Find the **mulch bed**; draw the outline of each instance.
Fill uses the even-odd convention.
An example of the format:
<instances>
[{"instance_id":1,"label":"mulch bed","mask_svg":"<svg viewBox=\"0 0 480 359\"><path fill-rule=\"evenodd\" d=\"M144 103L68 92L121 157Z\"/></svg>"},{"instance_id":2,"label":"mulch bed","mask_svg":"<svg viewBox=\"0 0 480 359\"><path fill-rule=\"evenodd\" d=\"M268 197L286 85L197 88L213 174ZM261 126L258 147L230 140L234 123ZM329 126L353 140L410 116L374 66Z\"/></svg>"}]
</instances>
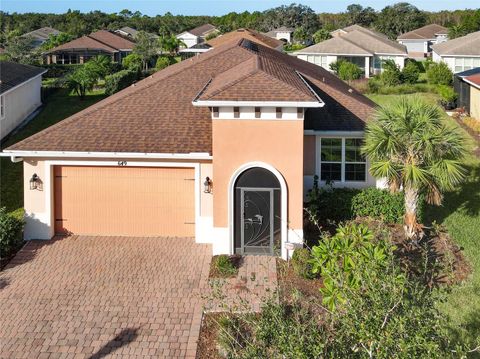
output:
<instances>
[{"instance_id":1,"label":"mulch bed","mask_svg":"<svg viewBox=\"0 0 480 359\"><path fill-rule=\"evenodd\" d=\"M277 276L280 293L282 300L289 302L291 301L292 291L297 290L304 296L306 301L313 300L321 300L321 295L319 290L322 285L321 279L305 279L295 273L292 265L288 262L280 258L277 258Z\"/></svg>"},{"instance_id":2,"label":"mulch bed","mask_svg":"<svg viewBox=\"0 0 480 359\"><path fill-rule=\"evenodd\" d=\"M196 358L199 359L220 359L221 357L217 350L216 344L216 340L218 332L217 320L224 314L220 313L207 313L203 316L201 329L198 343L197 347Z\"/></svg>"},{"instance_id":3,"label":"mulch bed","mask_svg":"<svg viewBox=\"0 0 480 359\"><path fill-rule=\"evenodd\" d=\"M228 257L230 261L236 269L236 273L230 275L226 275L220 272L216 266L215 265L216 260L215 259L219 256L213 256L211 262L210 261L209 279L218 278L234 278L236 277L238 273L238 269L240 268L243 263L243 258L241 255L235 254Z\"/></svg>"}]
</instances>

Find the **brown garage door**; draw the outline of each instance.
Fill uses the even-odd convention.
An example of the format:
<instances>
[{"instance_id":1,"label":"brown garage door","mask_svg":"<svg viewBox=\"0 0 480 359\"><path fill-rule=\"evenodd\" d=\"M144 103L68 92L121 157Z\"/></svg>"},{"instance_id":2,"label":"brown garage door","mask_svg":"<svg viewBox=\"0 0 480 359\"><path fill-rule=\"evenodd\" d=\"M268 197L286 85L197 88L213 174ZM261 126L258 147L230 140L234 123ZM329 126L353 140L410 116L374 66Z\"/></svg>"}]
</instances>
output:
<instances>
[{"instance_id":1,"label":"brown garage door","mask_svg":"<svg viewBox=\"0 0 480 359\"><path fill-rule=\"evenodd\" d=\"M155 168L133 167L99 167L55 166L55 228L57 234L113 235L130 236L193 236L195 215L194 204L194 168Z\"/></svg>"}]
</instances>

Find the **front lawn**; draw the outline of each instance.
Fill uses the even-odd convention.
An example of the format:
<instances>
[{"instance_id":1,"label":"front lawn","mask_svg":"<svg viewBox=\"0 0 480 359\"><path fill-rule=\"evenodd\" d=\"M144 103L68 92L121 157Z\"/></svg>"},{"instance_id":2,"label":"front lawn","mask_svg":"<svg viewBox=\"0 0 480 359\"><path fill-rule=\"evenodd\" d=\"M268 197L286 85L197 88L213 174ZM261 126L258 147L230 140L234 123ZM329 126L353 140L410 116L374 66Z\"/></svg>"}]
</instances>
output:
<instances>
[{"instance_id":1,"label":"front lawn","mask_svg":"<svg viewBox=\"0 0 480 359\"><path fill-rule=\"evenodd\" d=\"M427 206L425 213L425 224L430 225L433 221L446 227L453 240L460 246L471 265L472 271L470 278L460 285L454 286L451 291L446 302L441 305L441 310L451 318L451 328L461 341L468 341L480 346L480 206L480 159L472 155L465 161L470 173L467 180L457 191L446 193L442 206ZM369 98L381 105L387 105L399 95L379 95L371 94ZM438 95L427 93L418 93L405 96L421 97L430 102L437 101ZM472 139L465 133L467 140L471 145L473 154L473 149L476 145ZM452 118L445 116L446 120L453 126L459 126Z\"/></svg>"},{"instance_id":2,"label":"front lawn","mask_svg":"<svg viewBox=\"0 0 480 359\"><path fill-rule=\"evenodd\" d=\"M2 146L3 149L44 129L90 106L106 97L102 91L95 91L88 94L84 100L80 100L77 96L69 94L67 90L61 90L51 95L46 99L44 107L40 113L29 123L17 133L9 138ZM9 157L0 157L0 207L7 207L7 211L17 211L23 207L23 162L12 163Z\"/></svg>"}]
</instances>

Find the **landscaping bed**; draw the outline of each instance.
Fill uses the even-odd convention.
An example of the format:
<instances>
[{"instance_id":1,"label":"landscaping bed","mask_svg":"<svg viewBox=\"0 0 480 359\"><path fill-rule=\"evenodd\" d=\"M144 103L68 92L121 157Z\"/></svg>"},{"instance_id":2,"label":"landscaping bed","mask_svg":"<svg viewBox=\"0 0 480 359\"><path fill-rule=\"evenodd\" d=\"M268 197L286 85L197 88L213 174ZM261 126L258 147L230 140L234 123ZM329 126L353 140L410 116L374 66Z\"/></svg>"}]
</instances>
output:
<instances>
[{"instance_id":1,"label":"landscaping bed","mask_svg":"<svg viewBox=\"0 0 480 359\"><path fill-rule=\"evenodd\" d=\"M197 348L196 359L218 359L222 358L219 353L217 349L217 341L216 343L219 328L217 323L219 318L225 314L221 313L205 313L202 319L202 323Z\"/></svg>"},{"instance_id":2,"label":"landscaping bed","mask_svg":"<svg viewBox=\"0 0 480 359\"><path fill-rule=\"evenodd\" d=\"M232 256L224 255L217 255L213 256L210 264L209 279L218 278L233 278L237 276L239 269L243 262L243 257L240 255L230 255Z\"/></svg>"}]
</instances>

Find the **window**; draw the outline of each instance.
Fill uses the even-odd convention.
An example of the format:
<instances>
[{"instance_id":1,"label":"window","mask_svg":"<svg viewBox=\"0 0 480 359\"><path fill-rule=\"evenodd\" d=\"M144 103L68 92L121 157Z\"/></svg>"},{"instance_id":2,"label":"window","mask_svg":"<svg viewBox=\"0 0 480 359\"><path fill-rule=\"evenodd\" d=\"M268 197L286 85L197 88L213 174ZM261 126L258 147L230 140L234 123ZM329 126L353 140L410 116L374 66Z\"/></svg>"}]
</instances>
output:
<instances>
[{"instance_id":1,"label":"window","mask_svg":"<svg viewBox=\"0 0 480 359\"><path fill-rule=\"evenodd\" d=\"M320 138L321 151L320 158L320 179L323 181L358 182L362 182L366 181L366 160L361 153L362 139L358 138Z\"/></svg>"},{"instance_id":2,"label":"window","mask_svg":"<svg viewBox=\"0 0 480 359\"><path fill-rule=\"evenodd\" d=\"M342 139L338 138L321 138L321 181L341 181L342 179L341 173L342 167Z\"/></svg>"},{"instance_id":3,"label":"window","mask_svg":"<svg viewBox=\"0 0 480 359\"><path fill-rule=\"evenodd\" d=\"M455 73L461 72L472 69L478 67L480 67L480 56L479 58L467 57L461 57L459 58L455 58L455 63L454 61L455 67Z\"/></svg>"},{"instance_id":4,"label":"window","mask_svg":"<svg viewBox=\"0 0 480 359\"><path fill-rule=\"evenodd\" d=\"M313 63L317 65L327 69L327 56L315 55L308 55L307 57L307 61L311 63Z\"/></svg>"},{"instance_id":5,"label":"window","mask_svg":"<svg viewBox=\"0 0 480 359\"><path fill-rule=\"evenodd\" d=\"M362 139L345 139L345 181L365 181L366 177L366 161L360 150L362 145Z\"/></svg>"},{"instance_id":6,"label":"window","mask_svg":"<svg viewBox=\"0 0 480 359\"><path fill-rule=\"evenodd\" d=\"M234 114L234 118L239 118L240 116L240 111L239 107L235 107L233 108Z\"/></svg>"},{"instance_id":7,"label":"window","mask_svg":"<svg viewBox=\"0 0 480 359\"><path fill-rule=\"evenodd\" d=\"M5 116L5 100L4 96L0 96L0 119L3 119Z\"/></svg>"}]
</instances>

